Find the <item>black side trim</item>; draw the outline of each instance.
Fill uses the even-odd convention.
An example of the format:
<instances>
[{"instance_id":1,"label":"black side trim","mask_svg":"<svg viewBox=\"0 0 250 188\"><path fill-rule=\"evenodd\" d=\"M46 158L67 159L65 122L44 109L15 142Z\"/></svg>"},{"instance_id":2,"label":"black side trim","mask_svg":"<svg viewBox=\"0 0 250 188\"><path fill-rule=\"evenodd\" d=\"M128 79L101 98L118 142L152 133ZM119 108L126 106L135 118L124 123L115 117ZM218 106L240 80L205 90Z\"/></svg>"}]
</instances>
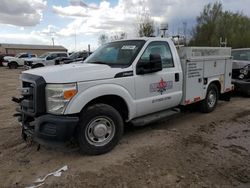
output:
<instances>
[{"instance_id":1,"label":"black side trim","mask_svg":"<svg viewBox=\"0 0 250 188\"><path fill-rule=\"evenodd\" d=\"M180 77L179 73L175 73L175 82L179 82Z\"/></svg>"},{"instance_id":2,"label":"black side trim","mask_svg":"<svg viewBox=\"0 0 250 188\"><path fill-rule=\"evenodd\" d=\"M39 117L35 120L35 130L34 132L36 137L47 140L56 141L66 141L73 137L74 132L78 122L79 122L79 118L78 117L64 116L59 116L47 114Z\"/></svg>"},{"instance_id":3,"label":"black side trim","mask_svg":"<svg viewBox=\"0 0 250 188\"><path fill-rule=\"evenodd\" d=\"M126 72L121 72L116 74L114 78L126 77L133 76L133 71L124 71Z\"/></svg>"}]
</instances>

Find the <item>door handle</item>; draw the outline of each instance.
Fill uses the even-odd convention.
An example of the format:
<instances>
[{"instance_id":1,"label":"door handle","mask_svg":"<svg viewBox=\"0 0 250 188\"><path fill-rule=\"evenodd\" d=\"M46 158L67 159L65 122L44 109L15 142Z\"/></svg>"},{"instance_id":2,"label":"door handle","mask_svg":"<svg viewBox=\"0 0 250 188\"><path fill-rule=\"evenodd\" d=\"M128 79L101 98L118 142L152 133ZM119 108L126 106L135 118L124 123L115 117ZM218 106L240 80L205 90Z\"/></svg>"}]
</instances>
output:
<instances>
[{"instance_id":1,"label":"door handle","mask_svg":"<svg viewBox=\"0 0 250 188\"><path fill-rule=\"evenodd\" d=\"M180 73L175 73L175 82L179 82L180 77L179 74Z\"/></svg>"}]
</instances>

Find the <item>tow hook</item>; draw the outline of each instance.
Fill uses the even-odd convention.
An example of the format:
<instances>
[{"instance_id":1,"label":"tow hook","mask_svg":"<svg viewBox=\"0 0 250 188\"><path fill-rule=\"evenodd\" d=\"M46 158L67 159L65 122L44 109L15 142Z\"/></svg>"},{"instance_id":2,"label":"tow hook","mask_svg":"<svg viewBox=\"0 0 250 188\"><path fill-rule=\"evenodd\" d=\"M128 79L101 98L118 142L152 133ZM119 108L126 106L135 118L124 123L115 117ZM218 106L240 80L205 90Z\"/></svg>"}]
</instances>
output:
<instances>
[{"instance_id":1,"label":"tow hook","mask_svg":"<svg viewBox=\"0 0 250 188\"><path fill-rule=\"evenodd\" d=\"M12 101L17 103L21 103L21 102L23 99L23 97L21 98L12 97Z\"/></svg>"},{"instance_id":2,"label":"tow hook","mask_svg":"<svg viewBox=\"0 0 250 188\"><path fill-rule=\"evenodd\" d=\"M33 138L30 136L28 134L25 140L28 146L31 146L33 143Z\"/></svg>"}]
</instances>

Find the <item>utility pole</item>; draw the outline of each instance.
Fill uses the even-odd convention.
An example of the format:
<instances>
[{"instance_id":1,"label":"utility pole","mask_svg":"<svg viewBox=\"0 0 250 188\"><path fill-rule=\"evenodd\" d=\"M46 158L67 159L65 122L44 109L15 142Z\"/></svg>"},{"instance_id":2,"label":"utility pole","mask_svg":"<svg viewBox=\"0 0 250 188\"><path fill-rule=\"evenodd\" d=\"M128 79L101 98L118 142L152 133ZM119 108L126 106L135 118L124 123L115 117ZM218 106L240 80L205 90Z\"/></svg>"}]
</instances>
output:
<instances>
[{"instance_id":1,"label":"utility pole","mask_svg":"<svg viewBox=\"0 0 250 188\"><path fill-rule=\"evenodd\" d=\"M52 37L52 43L54 47L54 37Z\"/></svg>"},{"instance_id":2,"label":"utility pole","mask_svg":"<svg viewBox=\"0 0 250 188\"><path fill-rule=\"evenodd\" d=\"M90 54L90 44L88 44L88 51Z\"/></svg>"},{"instance_id":3,"label":"utility pole","mask_svg":"<svg viewBox=\"0 0 250 188\"><path fill-rule=\"evenodd\" d=\"M75 29L75 37L74 35L75 39L75 52L76 50L76 34L77 36L76 31L76 27Z\"/></svg>"},{"instance_id":4,"label":"utility pole","mask_svg":"<svg viewBox=\"0 0 250 188\"><path fill-rule=\"evenodd\" d=\"M183 23L183 29L184 41L184 45L186 45L187 41L187 23L185 20Z\"/></svg>"},{"instance_id":5,"label":"utility pole","mask_svg":"<svg viewBox=\"0 0 250 188\"><path fill-rule=\"evenodd\" d=\"M50 37L51 35L51 37L53 47L55 42L54 39L55 32L53 31L51 31L47 34L49 34Z\"/></svg>"}]
</instances>

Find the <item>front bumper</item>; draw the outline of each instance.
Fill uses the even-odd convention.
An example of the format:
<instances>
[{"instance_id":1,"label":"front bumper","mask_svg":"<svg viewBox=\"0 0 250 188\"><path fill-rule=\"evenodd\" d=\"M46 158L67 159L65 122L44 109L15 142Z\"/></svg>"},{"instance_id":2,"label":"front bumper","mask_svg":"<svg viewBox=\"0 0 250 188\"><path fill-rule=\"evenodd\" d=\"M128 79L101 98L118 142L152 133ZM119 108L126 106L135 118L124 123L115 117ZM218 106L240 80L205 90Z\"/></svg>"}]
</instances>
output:
<instances>
[{"instance_id":1,"label":"front bumper","mask_svg":"<svg viewBox=\"0 0 250 188\"><path fill-rule=\"evenodd\" d=\"M25 65L24 66L24 70L28 70L31 69L31 66Z\"/></svg>"},{"instance_id":2,"label":"front bumper","mask_svg":"<svg viewBox=\"0 0 250 188\"><path fill-rule=\"evenodd\" d=\"M2 62L2 66L7 67L8 66L8 62Z\"/></svg>"},{"instance_id":3,"label":"front bumper","mask_svg":"<svg viewBox=\"0 0 250 188\"><path fill-rule=\"evenodd\" d=\"M235 90L238 91L245 93L248 95L250 95L250 80L246 80L232 79L232 84L234 84Z\"/></svg>"},{"instance_id":4,"label":"front bumper","mask_svg":"<svg viewBox=\"0 0 250 188\"><path fill-rule=\"evenodd\" d=\"M39 140L50 141L61 142L65 142L69 140L74 136L75 130L79 120L79 118L75 116L60 116L47 114L38 117L33 120L35 121L30 122L26 122L26 123L22 121L23 133L24 134L32 137L36 139L37 137Z\"/></svg>"},{"instance_id":5,"label":"front bumper","mask_svg":"<svg viewBox=\"0 0 250 188\"><path fill-rule=\"evenodd\" d=\"M22 126L22 133L24 138L28 137L26 136L32 137L36 140L37 139L47 141L51 141L64 142L70 139L74 135L75 129L79 120L77 114L73 115L54 115L46 113L45 96L45 91L46 83L43 77L31 74L23 73L20 77L22 81L22 86L20 89L21 98L17 98L13 97L12 100L20 105L17 109L17 113L13 116L17 117Z\"/></svg>"}]
</instances>

